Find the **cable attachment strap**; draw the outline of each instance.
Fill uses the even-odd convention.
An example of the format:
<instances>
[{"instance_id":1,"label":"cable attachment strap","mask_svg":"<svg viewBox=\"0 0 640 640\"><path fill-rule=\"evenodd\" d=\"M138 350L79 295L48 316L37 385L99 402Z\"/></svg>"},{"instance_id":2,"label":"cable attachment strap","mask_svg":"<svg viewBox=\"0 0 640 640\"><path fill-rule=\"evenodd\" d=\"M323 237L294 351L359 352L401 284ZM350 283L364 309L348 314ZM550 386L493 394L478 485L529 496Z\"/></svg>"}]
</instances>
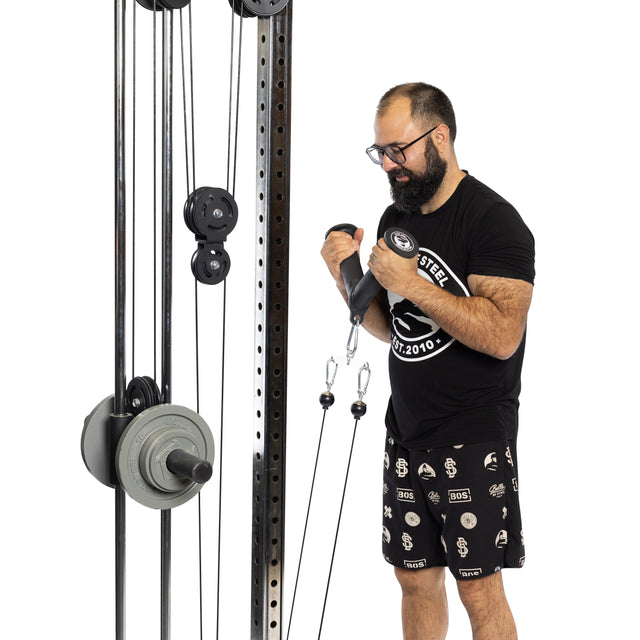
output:
<instances>
[{"instance_id":1,"label":"cable attachment strap","mask_svg":"<svg viewBox=\"0 0 640 640\"><path fill-rule=\"evenodd\" d=\"M238 208L233 196L227 191L221 188L207 187L200 187L189 196L184 207L184 217L186 225L195 235L199 247L193 255L191 265L192 271L197 280L203 284L217 284L225 280L230 270L231 262L229 255L223 247L228 235L236 227L238 216Z\"/></svg>"}]
</instances>

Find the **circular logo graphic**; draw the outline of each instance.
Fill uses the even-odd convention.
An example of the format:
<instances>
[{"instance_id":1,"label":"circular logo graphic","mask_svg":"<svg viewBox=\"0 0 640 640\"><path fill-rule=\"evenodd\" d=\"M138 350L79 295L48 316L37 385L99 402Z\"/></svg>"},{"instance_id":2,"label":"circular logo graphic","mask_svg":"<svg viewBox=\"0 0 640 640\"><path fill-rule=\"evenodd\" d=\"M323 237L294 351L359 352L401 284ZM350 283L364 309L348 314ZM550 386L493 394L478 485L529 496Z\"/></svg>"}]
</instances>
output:
<instances>
[{"instance_id":1,"label":"circular logo graphic","mask_svg":"<svg viewBox=\"0 0 640 640\"><path fill-rule=\"evenodd\" d=\"M460 521L463 527L469 530L474 528L477 524L477 518L474 513L467 512L462 514Z\"/></svg>"},{"instance_id":2,"label":"circular logo graphic","mask_svg":"<svg viewBox=\"0 0 640 640\"><path fill-rule=\"evenodd\" d=\"M405 520L408 525L412 527L416 527L420 524L421 520L419 516L414 512L407 512L405 516Z\"/></svg>"},{"instance_id":3,"label":"circular logo graphic","mask_svg":"<svg viewBox=\"0 0 640 640\"><path fill-rule=\"evenodd\" d=\"M406 233L400 230L395 230L390 233L391 240L395 247L404 253L408 253L409 254L414 252L416 248L413 238Z\"/></svg>"},{"instance_id":4,"label":"circular logo graphic","mask_svg":"<svg viewBox=\"0 0 640 640\"><path fill-rule=\"evenodd\" d=\"M392 336L391 345L394 356L404 361L421 361L436 356L456 341L432 319L428 317L412 302L390 291L388 297L392 318ZM438 255L421 247L418 256L418 272L421 277L455 295L467 297L471 294L464 284Z\"/></svg>"}]
</instances>

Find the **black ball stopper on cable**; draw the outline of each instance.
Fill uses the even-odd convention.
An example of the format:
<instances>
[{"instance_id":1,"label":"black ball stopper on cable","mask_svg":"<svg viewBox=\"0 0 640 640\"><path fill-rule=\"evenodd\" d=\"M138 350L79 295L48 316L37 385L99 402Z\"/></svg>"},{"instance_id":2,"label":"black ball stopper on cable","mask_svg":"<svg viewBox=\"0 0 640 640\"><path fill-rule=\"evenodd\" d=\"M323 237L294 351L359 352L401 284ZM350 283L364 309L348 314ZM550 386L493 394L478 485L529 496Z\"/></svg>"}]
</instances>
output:
<instances>
[{"instance_id":1,"label":"black ball stopper on cable","mask_svg":"<svg viewBox=\"0 0 640 640\"><path fill-rule=\"evenodd\" d=\"M354 402L351 406L351 412L353 416L357 419L365 415L367 408L366 404L360 400Z\"/></svg>"},{"instance_id":2,"label":"black ball stopper on cable","mask_svg":"<svg viewBox=\"0 0 640 640\"><path fill-rule=\"evenodd\" d=\"M334 404L335 398L333 394L328 391L324 391L320 396L319 400L321 405L324 409L328 409L330 407Z\"/></svg>"}]
</instances>

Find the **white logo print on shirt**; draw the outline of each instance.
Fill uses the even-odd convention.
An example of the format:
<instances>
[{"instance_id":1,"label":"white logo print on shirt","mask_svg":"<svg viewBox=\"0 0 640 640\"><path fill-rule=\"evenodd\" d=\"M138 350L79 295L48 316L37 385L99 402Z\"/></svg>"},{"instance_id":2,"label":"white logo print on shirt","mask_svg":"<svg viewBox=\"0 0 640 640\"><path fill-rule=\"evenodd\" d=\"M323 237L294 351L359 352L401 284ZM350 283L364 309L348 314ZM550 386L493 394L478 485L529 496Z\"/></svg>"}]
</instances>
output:
<instances>
[{"instance_id":1,"label":"white logo print on shirt","mask_svg":"<svg viewBox=\"0 0 640 640\"><path fill-rule=\"evenodd\" d=\"M425 360L438 354L453 343L454 339L448 334L434 321L423 314L421 310L411 302L391 292L387 292L392 315L392 352L398 359L406 361L416 361ZM469 291L442 259L436 254L428 249L420 248L418 260L418 273L427 280L442 287L446 286L447 290L459 296L470 296Z\"/></svg>"}]
</instances>

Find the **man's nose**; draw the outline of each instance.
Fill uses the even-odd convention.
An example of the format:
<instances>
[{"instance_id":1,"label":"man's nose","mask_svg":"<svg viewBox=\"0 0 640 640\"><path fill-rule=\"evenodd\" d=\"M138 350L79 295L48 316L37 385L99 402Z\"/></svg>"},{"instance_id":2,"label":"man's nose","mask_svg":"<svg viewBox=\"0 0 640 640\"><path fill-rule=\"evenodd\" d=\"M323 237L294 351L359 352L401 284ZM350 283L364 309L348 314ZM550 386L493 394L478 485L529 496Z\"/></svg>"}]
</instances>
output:
<instances>
[{"instance_id":1,"label":"man's nose","mask_svg":"<svg viewBox=\"0 0 640 640\"><path fill-rule=\"evenodd\" d=\"M386 155L388 154L384 154L383 156L383 160L382 167L384 171L388 173L390 171L401 166L400 164L395 162Z\"/></svg>"}]
</instances>

